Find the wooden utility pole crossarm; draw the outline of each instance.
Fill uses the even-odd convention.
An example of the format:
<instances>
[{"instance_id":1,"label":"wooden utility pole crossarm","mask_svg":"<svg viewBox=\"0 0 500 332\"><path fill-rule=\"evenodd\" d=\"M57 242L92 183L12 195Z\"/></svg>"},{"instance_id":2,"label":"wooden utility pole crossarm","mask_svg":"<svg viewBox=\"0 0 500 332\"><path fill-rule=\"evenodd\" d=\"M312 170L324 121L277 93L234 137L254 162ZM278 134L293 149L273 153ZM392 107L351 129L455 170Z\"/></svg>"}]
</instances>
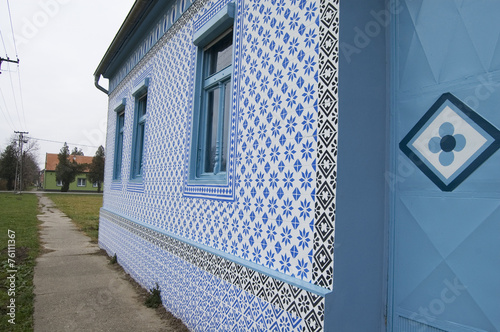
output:
<instances>
[{"instance_id":1,"label":"wooden utility pole crossarm","mask_svg":"<svg viewBox=\"0 0 500 332\"><path fill-rule=\"evenodd\" d=\"M1 68L2 62L7 62L19 64L19 59L15 60L11 60L9 57L5 58L0 57L0 75L1 73Z\"/></svg>"}]
</instances>

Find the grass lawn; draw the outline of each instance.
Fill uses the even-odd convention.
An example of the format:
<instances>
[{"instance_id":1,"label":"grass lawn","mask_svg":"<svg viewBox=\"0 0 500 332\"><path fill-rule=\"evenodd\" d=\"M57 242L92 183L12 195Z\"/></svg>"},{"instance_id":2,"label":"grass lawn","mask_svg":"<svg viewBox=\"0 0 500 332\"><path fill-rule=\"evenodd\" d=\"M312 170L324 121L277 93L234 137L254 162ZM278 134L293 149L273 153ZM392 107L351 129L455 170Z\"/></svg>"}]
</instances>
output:
<instances>
[{"instance_id":1,"label":"grass lawn","mask_svg":"<svg viewBox=\"0 0 500 332\"><path fill-rule=\"evenodd\" d=\"M33 306L34 302L33 285L33 276L35 260L38 255L40 246L38 235L38 228L39 222L36 217L38 213L38 201L36 195L30 194L19 195L7 193L0 193L0 313L0 331L33 331ZM15 326L8 321L12 318L7 315L10 311L7 307L13 299L15 300ZM10 279L6 279L11 275L8 270L17 271L12 273L15 277L15 284L11 284ZM15 240L11 248L15 247L15 254L9 250L9 240ZM8 265L14 261L13 266ZM15 285L15 290L10 288ZM9 258L14 260L9 262Z\"/></svg>"},{"instance_id":2,"label":"grass lawn","mask_svg":"<svg viewBox=\"0 0 500 332\"><path fill-rule=\"evenodd\" d=\"M98 237L99 211L102 205L103 196L90 194L83 195L79 194L46 194L56 205L59 209L75 222L75 223L79 228L81 230L91 238L93 242L97 243Z\"/></svg>"}]
</instances>

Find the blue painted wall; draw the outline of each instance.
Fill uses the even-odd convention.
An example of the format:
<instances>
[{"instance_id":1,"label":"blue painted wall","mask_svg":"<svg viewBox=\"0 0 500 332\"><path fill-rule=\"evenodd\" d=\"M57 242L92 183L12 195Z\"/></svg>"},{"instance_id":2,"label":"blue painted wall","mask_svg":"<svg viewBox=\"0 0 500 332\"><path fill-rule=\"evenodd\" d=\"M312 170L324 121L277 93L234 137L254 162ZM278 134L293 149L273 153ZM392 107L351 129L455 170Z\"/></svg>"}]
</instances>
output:
<instances>
[{"instance_id":1,"label":"blue painted wall","mask_svg":"<svg viewBox=\"0 0 500 332\"><path fill-rule=\"evenodd\" d=\"M388 114L386 52L386 29L374 14L386 10L384 1L361 0L357 1L340 1L339 101L339 139L335 239L333 292L327 296L325 308L325 331L385 331L386 281L386 261L387 207L385 174L388 156Z\"/></svg>"},{"instance_id":2,"label":"blue painted wall","mask_svg":"<svg viewBox=\"0 0 500 332\"><path fill-rule=\"evenodd\" d=\"M500 175L498 171L500 163L499 144L494 138L500 139L499 86L500 54L498 17L500 13L500 2L471 0L459 1L400 1L402 9L393 22L392 46L393 110L392 115L393 135L391 141L394 151L393 168L399 172L392 195L393 211L391 218L391 272L389 286L392 293L388 321L394 331L500 331L500 255ZM450 151L441 148L443 131L460 142ZM437 151L431 143L439 139L441 143Z\"/></svg>"}]
</instances>

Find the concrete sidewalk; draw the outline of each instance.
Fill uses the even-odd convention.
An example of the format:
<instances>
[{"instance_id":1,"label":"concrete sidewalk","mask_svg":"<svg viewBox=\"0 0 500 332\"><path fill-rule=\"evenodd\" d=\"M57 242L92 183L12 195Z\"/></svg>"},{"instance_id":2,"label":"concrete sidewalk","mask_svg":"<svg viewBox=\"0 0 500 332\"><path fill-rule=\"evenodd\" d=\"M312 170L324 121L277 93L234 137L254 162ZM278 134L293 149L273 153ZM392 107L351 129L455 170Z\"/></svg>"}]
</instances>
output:
<instances>
[{"instance_id":1,"label":"concrete sidewalk","mask_svg":"<svg viewBox=\"0 0 500 332\"><path fill-rule=\"evenodd\" d=\"M34 275L35 295L34 332L84 331L176 331L168 323L161 319L154 309L148 308L139 301L138 295L130 282L126 280L125 275L108 264L108 259L100 253L98 246L89 242L89 238L79 231L73 223L59 210L55 208L53 202L48 198L39 194L39 204L42 212L37 218L43 222L41 229L42 253L37 260Z\"/></svg>"}]
</instances>

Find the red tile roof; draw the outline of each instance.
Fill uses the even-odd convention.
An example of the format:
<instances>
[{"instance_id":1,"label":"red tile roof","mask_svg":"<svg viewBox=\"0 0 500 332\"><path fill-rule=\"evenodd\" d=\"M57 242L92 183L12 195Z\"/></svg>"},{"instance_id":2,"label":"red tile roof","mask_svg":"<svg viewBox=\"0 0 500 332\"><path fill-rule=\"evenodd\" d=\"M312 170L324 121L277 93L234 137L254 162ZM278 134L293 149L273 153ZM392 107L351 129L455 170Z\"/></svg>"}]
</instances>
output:
<instances>
[{"instance_id":1,"label":"red tile roof","mask_svg":"<svg viewBox=\"0 0 500 332\"><path fill-rule=\"evenodd\" d=\"M46 157L45 168L46 171L55 171L57 165L59 161L58 160L58 154L48 153L46 153ZM92 156L88 156L70 155L70 160L76 159L77 164L82 164L86 163L89 164L91 163L93 158ZM89 170L84 170L87 171Z\"/></svg>"}]
</instances>

